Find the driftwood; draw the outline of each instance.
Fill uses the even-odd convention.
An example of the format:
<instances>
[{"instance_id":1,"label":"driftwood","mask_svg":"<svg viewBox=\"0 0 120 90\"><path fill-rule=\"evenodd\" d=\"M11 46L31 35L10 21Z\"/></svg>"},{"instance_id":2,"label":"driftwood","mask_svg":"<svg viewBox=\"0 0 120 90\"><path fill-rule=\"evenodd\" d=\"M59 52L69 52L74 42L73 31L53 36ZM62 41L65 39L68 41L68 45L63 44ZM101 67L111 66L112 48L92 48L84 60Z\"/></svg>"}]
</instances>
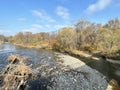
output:
<instances>
[{"instance_id":1,"label":"driftwood","mask_svg":"<svg viewBox=\"0 0 120 90\"><path fill-rule=\"evenodd\" d=\"M23 62L27 59L24 57L19 57L19 55L11 55L11 57L10 55L8 59L9 63L15 64L16 63L25 63Z\"/></svg>"},{"instance_id":2,"label":"driftwood","mask_svg":"<svg viewBox=\"0 0 120 90\"><path fill-rule=\"evenodd\" d=\"M31 70L24 62L26 59L24 57L20 57L17 55L13 55L8 58L9 64L5 67L7 68L4 68L0 75L0 81L2 81L2 88L1 86L0 90L25 90L27 81L30 77L32 75Z\"/></svg>"}]
</instances>

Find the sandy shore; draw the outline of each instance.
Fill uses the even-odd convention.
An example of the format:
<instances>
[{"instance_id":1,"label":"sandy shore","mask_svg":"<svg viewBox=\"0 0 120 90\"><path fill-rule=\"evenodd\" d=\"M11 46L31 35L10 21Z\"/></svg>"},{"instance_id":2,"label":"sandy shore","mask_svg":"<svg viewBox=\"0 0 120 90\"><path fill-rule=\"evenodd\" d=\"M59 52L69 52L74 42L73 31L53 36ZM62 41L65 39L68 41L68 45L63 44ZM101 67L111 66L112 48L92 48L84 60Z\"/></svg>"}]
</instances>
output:
<instances>
[{"instance_id":1,"label":"sandy shore","mask_svg":"<svg viewBox=\"0 0 120 90\"><path fill-rule=\"evenodd\" d=\"M72 69L76 71L79 71L83 72L88 73L87 79L88 78L92 80L91 82L90 82L92 86L92 83L94 83L98 85L98 87L101 86L101 90L112 90L112 86L109 85L106 80L106 77L100 73L96 70L91 68L83 62L78 59L68 55L66 55L59 53L55 53L57 56L61 61L63 66L70 67L68 68ZM104 86L105 84L106 86L107 87ZM102 88L103 86L104 88L105 89ZM98 89L93 89L96 90Z\"/></svg>"}]
</instances>

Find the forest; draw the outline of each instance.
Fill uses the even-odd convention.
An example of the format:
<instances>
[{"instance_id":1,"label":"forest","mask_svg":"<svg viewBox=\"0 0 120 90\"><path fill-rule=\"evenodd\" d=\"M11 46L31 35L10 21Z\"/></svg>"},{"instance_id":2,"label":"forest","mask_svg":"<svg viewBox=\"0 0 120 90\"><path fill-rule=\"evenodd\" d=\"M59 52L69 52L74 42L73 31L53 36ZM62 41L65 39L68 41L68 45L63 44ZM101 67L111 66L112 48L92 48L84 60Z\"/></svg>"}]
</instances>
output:
<instances>
[{"instance_id":1,"label":"forest","mask_svg":"<svg viewBox=\"0 0 120 90\"><path fill-rule=\"evenodd\" d=\"M109 20L106 24L102 25L102 24L93 23L85 19L82 19L80 20L75 24L71 26L62 28L56 31L50 32L42 32L33 34L32 32L20 32L13 36L6 37L2 35L0 35L0 42L9 42L13 44L32 48L32 47L39 48L51 49L56 50L62 52L70 52L74 50L81 51L85 51L91 53L97 53L109 56L109 57L114 58L118 56L119 58L120 50L120 20L117 18L116 18Z\"/></svg>"}]
</instances>

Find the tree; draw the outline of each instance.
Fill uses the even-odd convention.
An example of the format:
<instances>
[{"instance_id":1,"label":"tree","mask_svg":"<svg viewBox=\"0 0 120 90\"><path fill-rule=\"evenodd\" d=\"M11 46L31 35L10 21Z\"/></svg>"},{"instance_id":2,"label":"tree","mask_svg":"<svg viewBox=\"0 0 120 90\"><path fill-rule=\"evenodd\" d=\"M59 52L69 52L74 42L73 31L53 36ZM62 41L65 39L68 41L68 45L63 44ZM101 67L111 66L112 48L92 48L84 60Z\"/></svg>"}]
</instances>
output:
<instances>
[{"instance_id":1,"label":"tree","mask_svg":"<svg viewBox=\"0 0 120 90\"><path fill-rule=\"evenodd\" d=\"M89 48L93 46L91 45L94 45L95 40L96 36L96 32L100 26L99 24L95 24L90 22L86 20L80 20L75 26L76 28L77 38L76 42L77 40L77 48L80 49L78 50L83 49L87 47Z\"/></svg>"},{"instance_id":2,"label":"tree","mask_svg":"<svg viewBox=\"0 0 120 90\"><path fill-rule=\"evenodd\" d=\"M118 18L114 18L114 19L109 20L107 24L104 25L104 27L108 28L112 30L112 29L116 29L120 28L120 20Z\"/></svg>"},{"instance_id":3,"label":"tree","mask_svg":"<svg viewBox=\"0 0 120 90\"><path fill-rule=\"evenodd\" d=\"M32 32L25 32L24 35L25 44L29 44L32 43L33 39L33 37Z\"/></svg>"},{"instance_id":4,"label":"tree","mask_svg":"<svg viewBox=\"0 0 120 90\"><path fill-rule=\"evenodd\" d=\"M15 39L14 37L15 42L19 44L23 44L24 42L24 36L23 32L19 32L16 36L15 34Z\"/></svg>"},{"instance_id":5,"label":"tree","mask_svg":"<svg viewBox=\"0 0 120 90\"><path fill-rule=\"evenodd\" d=\"M5 37L2 35L0 35L0 43L5 42Z\"/></svg>"},{"instance_id":6,"label":"tree","mask_svg":"<svg viewBox=\"0 0 120 90\"><path fill-rule=\"evenodd\" d=\"M61 30L60 31L58 34L58 35L57 39L61 46L65 48L70 49L76 48L75 40L76 40L75 30L74 29L70 27L65 27L67 28L64 28Z\"/></svg>"},{"instance_id":7,"label":"tree","mask_svg":"<svg viewBox=\"0 0 120 90\"><path fill-rule=\"evenodd\" d=\"M101 52L109 54L116 51L117 51L120 43L120 37L119 39L120 31L118 30L110 30L107 28L100 28L102 29L98 30L97 38L98 44L98 50L103 51Z\"/></svg>"}]
</instances>

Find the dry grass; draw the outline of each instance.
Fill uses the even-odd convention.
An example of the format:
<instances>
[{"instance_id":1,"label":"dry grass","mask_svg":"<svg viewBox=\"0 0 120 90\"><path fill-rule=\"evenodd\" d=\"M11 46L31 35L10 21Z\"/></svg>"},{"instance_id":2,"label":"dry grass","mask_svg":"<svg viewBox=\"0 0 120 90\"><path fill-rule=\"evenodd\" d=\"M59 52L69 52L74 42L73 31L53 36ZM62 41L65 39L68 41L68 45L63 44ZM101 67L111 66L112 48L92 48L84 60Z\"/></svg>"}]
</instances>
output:
<instances>
[{"instance_id":1,"label":"dry grass","mask_svg":"<svg viewBox=\"0 0 120 90\"><path fill-rule=\"evenodd\" d=\"M30 75L31 73L31 71L29 67L23 64L22 65L18 65L14 70L14 72L13 70L14 74L18 75L22 75L22 76L26 75Z\"/></svg>"},{"instance_id":2,"label":"dry grass","mask_svg":"<svg viewBox=\"0 0 120 90\"><path fill-rule=\"evenodd\" d=\"M112 87L112 90L120 90L120 88L116 80L112 79L112 81L111 79L109 83Z\"/></svg>"},{"instance_id":3,"label":"dry grass","mask_svg":"<svg viewBox=\"0 0 120 90\"><path fill-rule=\"evenodd\" d=\"M90 57L92 56L88 54L83 51L75 50L70 50L70 52L76 55L80 55L81 57L81 55L85 57Z\"/></svg>"},{"instance_id":4,"label":"dry grass","mask_svg":"<svg viewBox=\"0 0 120 90\"><path fill-rule=\"evenodd\" d=\"M44 49L42 48L47 49L49 48L49 43L47 42L43 42L39 44L35 44L35 42L32 46L32 44L26 45L22 44L18 44L14 43L14 45L15 45L27 48L38 48L36 49L40 48Z\"/></svg>"},{"instance_id":5,"label":"dry grass","mask_svg":"<svg viewBox=\"0 0 120 90\"><path fill-rule=\"evenodd\" d=\"M8 59L9 63L10 62L9 66L8 64L4 70L3 68L2 78L3 76L2 84L2 88L1 86L0 90L24 90L23 87L24 86L25 88L27 80L29 79L32 74L31 69L26 65L25 65L24 61L26 60L25 57L20 57L17 55L11 55ZM16 63L17 62L19 63Z\"/></svg>"},{"instance_id":6,"label":"dry grass","mask_svg":"<svg viewBox=\"0 0 120 90\"><path fill-rule=\"evenodd\" d=\"M9 62L14 64L18 62L21 63L23 63L26 59L26 57L19 57L19 55L12 55L8 57L8 60Z\"/></svg>"}]
</instances>

